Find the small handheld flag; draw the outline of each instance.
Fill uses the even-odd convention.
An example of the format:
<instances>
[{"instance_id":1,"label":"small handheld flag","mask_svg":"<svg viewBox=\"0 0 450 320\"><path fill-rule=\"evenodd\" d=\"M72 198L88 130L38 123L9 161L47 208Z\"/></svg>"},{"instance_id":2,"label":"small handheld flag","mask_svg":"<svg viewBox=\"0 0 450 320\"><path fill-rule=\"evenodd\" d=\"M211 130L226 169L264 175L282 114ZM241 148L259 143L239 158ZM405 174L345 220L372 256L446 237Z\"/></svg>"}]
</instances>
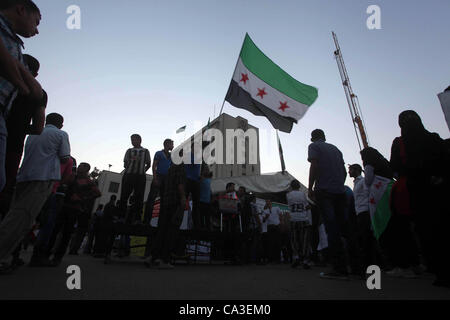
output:
<instances>
[{"instance_id":1,"label":"small handheld flag","mask_svg":"<svg viewBox=\"0 0 450 320\"><path fill-rule=\"evenodd\" d=\"M176 132L177 134L185 131L186 127L186 125L184 126L179 128Z\"/></svg>"}]
</instances>

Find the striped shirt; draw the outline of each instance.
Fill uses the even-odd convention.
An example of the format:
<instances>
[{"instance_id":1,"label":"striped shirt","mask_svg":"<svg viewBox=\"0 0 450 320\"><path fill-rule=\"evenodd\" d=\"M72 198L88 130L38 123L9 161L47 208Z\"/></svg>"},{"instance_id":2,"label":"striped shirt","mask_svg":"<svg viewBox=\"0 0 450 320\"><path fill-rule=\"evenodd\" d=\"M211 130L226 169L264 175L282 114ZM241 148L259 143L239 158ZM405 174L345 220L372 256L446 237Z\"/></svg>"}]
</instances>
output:
<instances>
[{"instance_id":1,"label":"striped shirt","mask_svg":"<svg viewBox=\"0 0 450 320\"><path fill-rule=\"evenodd\" d=\"M11 55L22 63L23 63L23 58L22 54L23 42L12 30L10 24L4 16L0 12L0 39L7 50ZM18 91L16 87L11 83L4 78L0 76L0 113L7 114L12 103L17 95Z\"/></svg>"},{"instance_id":2,"label":"striped shirt","mask_svg":"<svg viewBox=\"0 0 450 320\"><path fill-rule=\"evenodd\" d=\"M139 148L132 148L128 149L125 155L124 160L125 174L145 174L145 167L149 168L151 163L150 152L146 149L141 147Z\"/></svg>"}]
</instances>

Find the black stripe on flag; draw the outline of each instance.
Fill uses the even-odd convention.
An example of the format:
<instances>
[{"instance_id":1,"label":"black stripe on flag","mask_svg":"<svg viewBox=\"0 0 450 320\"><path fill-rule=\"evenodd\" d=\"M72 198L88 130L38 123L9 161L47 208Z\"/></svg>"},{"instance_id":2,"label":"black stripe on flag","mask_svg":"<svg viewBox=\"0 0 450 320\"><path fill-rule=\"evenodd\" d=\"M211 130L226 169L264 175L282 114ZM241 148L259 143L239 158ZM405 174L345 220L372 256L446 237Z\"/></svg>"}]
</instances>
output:
<instances>
[{"instance_id":1,"label":"black stripe on flag","mask_svg":"<svg viewBox=\"0 0 450 320\"><path fill-rule=\"evenodd\" d=\"M264 116L270 121L274 128L284 132L290 133L293 127L293 123L297 123L297 121L290 117L284 117L280 115L271 109L257 101L253 99L249 93L240 87L236 81L232 80L226 96L225 100L235 107L247 110L248 111L257 116Z\"/></svg>"}]
</instances>

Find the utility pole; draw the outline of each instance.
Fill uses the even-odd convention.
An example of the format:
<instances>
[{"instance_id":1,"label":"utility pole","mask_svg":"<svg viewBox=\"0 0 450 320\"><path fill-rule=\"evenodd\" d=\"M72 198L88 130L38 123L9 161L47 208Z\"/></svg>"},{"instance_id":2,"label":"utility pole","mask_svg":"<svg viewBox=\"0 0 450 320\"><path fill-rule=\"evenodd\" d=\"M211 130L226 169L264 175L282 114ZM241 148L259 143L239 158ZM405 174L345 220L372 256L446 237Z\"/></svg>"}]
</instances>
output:
<instances>
[{"instance_id":1,"label":"utility pole","mask_svg":"<svg viewBox=\"0 0 450 320\"><path fill-rule=\"evenodd\" d=\"M358 97L353 92L344 62L342 54L336 35L333 31L332 33L335 44L337 50L334 53L338 67L344 89L349 107L350 112L355 130L360 150L362 150L361 143L364 149L369 146L368 139L359 103Z\"/></svg>"}]
</instances>

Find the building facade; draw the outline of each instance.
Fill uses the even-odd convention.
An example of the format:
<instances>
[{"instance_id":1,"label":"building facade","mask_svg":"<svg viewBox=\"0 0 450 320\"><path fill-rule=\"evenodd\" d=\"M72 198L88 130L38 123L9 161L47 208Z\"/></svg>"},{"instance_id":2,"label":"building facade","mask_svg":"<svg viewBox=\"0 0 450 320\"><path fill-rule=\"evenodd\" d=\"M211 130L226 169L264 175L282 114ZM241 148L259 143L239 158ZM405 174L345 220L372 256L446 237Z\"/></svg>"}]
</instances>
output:
<instances>
[{"instance_id":1,"label":"building facade","mask_svg":"<svg viewBox=\"0 0 450 320\"><path fill-rule=\"evenodd\" d=\"M209 123L209 126L204 127L194 135L181 144L181 147L192 144L195 138L204 135L208 129L215 129L219 131L222 136L222 156L215 153L219 151L214 149L211 153L205 152L216 158L217 163L209 164L210 171L213 173L213 178L226 178L231 177L260 175L261 171L259 147L259 129L249 124L247 119L240 117L233 117L224 113ZM210 142L206 142L203 138L203 151L207 150L209 144L214 144L216 137L212 136ZM208 156L203 160L208 162Z\"/></svg>"},{"instance_id":2,"label":"building facade","mask_svg":"<svg viewBox=\"0 0 450 320\"><path fill-rule=\"evenodd\" d=\"M213 179L220 179L233 177L250 176L257 176L261 175L261 171L259 149L259 129L249 124L247 120L241 117L233 117L227 114L223 113L195 135L203 134L208 129L215 129L219 131L223 137L223 163L210 164L209 167L213 175ZM109 202L111 195L115 195L120 199L122 176L123 174L105 170L99 173L98 184L102 196L95 201L94 208L101 204L105 204ZM153 177L152 175L146 174L147 181L144 196L144 202L147 198ZM181 146L189 144L195 140L193 136L181 144ZM236 137L231 137L230 132L235 133ZM238 154L240 155L241 163L238 163ZM251 132L252 135L244 135ZM227 140L227 129L229 135ZM210 142L213 143L214 139Z\"/></svg>"}]
</instances>

